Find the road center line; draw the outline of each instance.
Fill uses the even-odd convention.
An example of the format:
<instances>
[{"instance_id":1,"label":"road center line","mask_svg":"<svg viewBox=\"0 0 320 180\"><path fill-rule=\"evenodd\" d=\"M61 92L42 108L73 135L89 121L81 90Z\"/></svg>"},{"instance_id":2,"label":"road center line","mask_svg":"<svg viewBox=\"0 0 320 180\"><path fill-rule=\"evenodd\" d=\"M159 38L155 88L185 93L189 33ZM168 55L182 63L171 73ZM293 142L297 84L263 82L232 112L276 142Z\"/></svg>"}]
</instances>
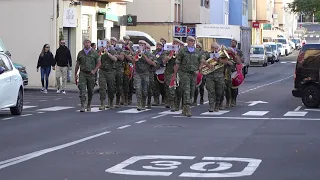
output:
<instances>
[{"instance_id":1,"label":"road center line","mask_svg":"<svg viewBox=\"0 0 320 180\"><path fill-rule=\"evenodd\" d=\"M134 123L139 124L146 122L146 120L142 120Z\"/></svg>"},{"instance_id":2,"label":"road center line","mask_svg":"<svg viewBox=\"0 0 320 180\"><path fill-rule=\"evenodd\" d=\"M0 169L2 169L19 163L35 158L51 152L66 148L89 140L95 138L99 137L107 134L111 132L109 131L105 131L107 132L104 132L94 135L78 140L72 142L49 148L31 153L17 157L3 161L0 161Z\"/></svg>"},{"instance_id":3,"label":"road center line","mask_svg":"<svg viewBox=\"0 0 320 180\"><path fill-rule=\"evenodd\" d=\"M124 129L131 126L132 125L126 125L122 126L117 128L118 129Z\"/></svg>"},{"instance_id":4,"label":"road center line","mask_svg":"<svg viewBox=\"0 0 320 180\"><path fill-rule=\"evenodd\" d=\"M299 111L302 107L303 106L299 106L293 111Z\"/></svg>"},{"instance_id":5,"label":"road center line","mask_svg":"<svg viewBox=\"0 0 320 180\"><path fill-rule=\"evenodd\" d=\"M155 119L156 119L160 117L166 116L168 114L163 114L156 116L150 118Z\"/></svg>"}]
</instances>

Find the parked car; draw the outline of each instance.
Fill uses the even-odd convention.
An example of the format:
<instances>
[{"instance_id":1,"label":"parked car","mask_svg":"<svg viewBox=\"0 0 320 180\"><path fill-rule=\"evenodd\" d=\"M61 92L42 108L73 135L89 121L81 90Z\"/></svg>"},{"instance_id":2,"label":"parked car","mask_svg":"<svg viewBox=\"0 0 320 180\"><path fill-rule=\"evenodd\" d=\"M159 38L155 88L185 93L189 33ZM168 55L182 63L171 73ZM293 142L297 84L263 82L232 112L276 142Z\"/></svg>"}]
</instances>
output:
<instances>
[{"instance_id":1,"label":"parked car","mask_svg":"<svg viewBox=\"0 0 320 180\"><path fill-rule=\"evenodd\" d=\"M266 50L264 45L252 45L250 51L250 66L257 66L255 65L267 66L268 64L267 56L266 54Z\"/></svg>"},{"instance_id":2,"label":"parked car","mask_svg":"<svg viewBox=\"0 0 320 180\"><path fill-rule=\"evenodd\" d=\"M23 110L23 105L24 87L22 78L19 72L14 66L11 60L5 53L1 52L0 53L0 109L9 108L10 108L10 110L12 115L21 115Z\"/></svg>"},{"instance_id":3,"label":"parked car","mask_svg":"<svg viewBox=\"0 0 320 180\"><path fill-rule=\"evenodd\" d=\"M275 61L277 62L280 61L281 52L280 52L276 43L272 42L266 42L268 43L264 43L264 45L268 45L271 46L272 52L275 57Z\"/></svg>"},{"instance_id":4,"label":"parked car","mask_svg":"<svg viewBox=\"0 0 320 180\"><path fill-rule=\"evenodd\" d=\"M293 38L292 40L295 44L296 45L296 49L300 50L302 46L301 39L299 38Z\"/></svg>"},{"instance_id":5,"label":"parked car","mask_svg":"<svg viewBox=\"0 0 320 180\"><path fill-rule=\"evenodd\" d=\"M299 53L297 60L295 72L294 77L294 88L292 91L292 96L301 98L304 105L309 108L315 108L319 107L320 103L320 82L319 78L320 62L320 44L319 43L315 44L307 44L303 45Z\"/></svg>"},{"instance_id":6,"label":"parked car","mask_svg":"<svg viewBox=\"0 0 320 180\"><path fill-rule=\"evenodd\" d=\"M283 47L285 50L285 55L288 56L292 51L292 49L289 42L286 38L280 37L273 39L273 42L280 43L282 43Z\"/></svg>"},{"instance_id":7,"label":"parked car","mask_svg":"<svg viewBox=\"0 0 320 180\"><path fill-rule=\"evenodd\" d=\"M277 45L278 51L280 52L280 56L285 56L285 48L284 48L282 43L276 43Z\"/></svg>"},{"instance_id":8,"label":"parked car","mask_svg":"<svg viewBox=\"0 0 320 180\"><path fill-rule=\"evenodd\" d=\"M271 62L271 64L274 64L276 60L275 53L274 55L273 50L271 46L272 45L264 45L265 47L267 59L268 62Z\"/></svg>"}]
</instances>

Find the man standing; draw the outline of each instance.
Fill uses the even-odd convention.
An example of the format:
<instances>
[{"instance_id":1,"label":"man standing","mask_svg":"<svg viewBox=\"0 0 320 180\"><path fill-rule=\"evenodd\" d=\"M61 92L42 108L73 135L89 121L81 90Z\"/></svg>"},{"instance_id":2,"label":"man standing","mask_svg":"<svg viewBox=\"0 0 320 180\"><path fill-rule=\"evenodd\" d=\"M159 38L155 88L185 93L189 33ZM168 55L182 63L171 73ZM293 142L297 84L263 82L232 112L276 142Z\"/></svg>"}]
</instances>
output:
<instances>
[{"instance_id":1,"label":"man standing","mask_svg":"<svg viewBox=\"0 0 320 180\"><path fill-rule=\"evenodd\" d=\"M110 49L110 41L106 38L107 44L107 49L106 47L105 52L101 57L101 66L99 72L99 85L100 89L99 89L101 105L99 109L100 110L105 110L106 88L107 86L108 90L108 104L107 108L113 108L113 102L115 90L115 65L114 65L117 60L118 59L114 56L117 52L113 49Z\"/></svg>"},{"instance_id":2,"label":"man standing","mask_svg":"<svg viewBox=\"0 0 320 180\"><path fill-rule=\"evenodd\" d=\"M197 100L199 92L200 94L200 104L203 104L204 102L204 88L206 80L205 76L203 76L202 79L201 83L199 87L196 87L194 95L194 99L193 104L195 106L197 106ZM199 50L203 55L207 56L208 53L206 52L202 49L202 45L201 43L197 43L196 46L197 50L198 48Z\"/></svg>"},{"instance_id":3,"label":"man standing","mask_svg":"<svg viewBox=\"0 0 320 180\"><path fill-rule=\"evenodd\" d=\"M91 41L87 38L85 38L83 42L84 48L84 49L79 52L77 56L77 58L75 70L75 80L80 92L80 95L79 95L81 103L81 107L80 112L84 112L85 110L86 95L86 91L88 92L87 111L91 111L91 103L94 91L95 81L95 74L99 68L101 64L100 58L98 54L95 50L91 48ZM80 68L79 77L78 76L78 72Z\"/></svg>"},{"instance_id":4,"label":"man standing","mask_svg":"<svg viewBox=\"0 0 320 180\"><path fill-rule=\"evenodd\" d=\"M61 40L60 43L60 47L56 50L55 61L55 65L57 65L56 72L56 73L57 93L61 93L66 94L65 90L67 82L67 78L68 74L67 73L70 67L71 69L72 65L72 60L71 56L70 51L66 46L65 44L65 40ZM62 85L61 87L60 79L62 76Z\"/></svg>"},{"instance_id":5,"label":"man standing","mask_svg":"<svg viewBox=\"0 0 320 180\"><path fill-rule=\"evenodd\" d=\"M140 111L145 109L147 94L148 96L149 78L149 71L150 65L154 66L158 65L153 61L152 56L150 52L146 51L146 47L147 43L143 40L139 40L139 49L134 58L133 61L135 64L134 87L135 85L136 90L137 104L137 110Z\"/></svg>"},{"instance_id":6,"label":"man standing","mask_svg":"<svg viewBox=\"0 0 320 180\"><path fill-rule=\"evenodd\" d=\"M176 64L174 68L173 81L174 79L175 82L177 73L179 72L180 83L181 89L183 93L183 107L182 114L189 117L192 116L191 109L190 110L191 100L191 94L195 94L194 93L196 82L196 76L198 72L201 63L204 65L208 66L210 68L214 67L205 61L205 57L200 53L200 51L195 48L195 38L191 36L187 36L187 46L183 48L179 51L178 56L176 60Z\"/></svg>"},{"instance_id":7,"label":"man standing","mask_svg":"<svg viewBox=\"0 0 320 180\"><path fill-rule=\"evenodd\" d=\"M159 66L160 67L153 68L153 72L152 73L154 80L153 79L154 84L152 85L153 87L154 103L155 106L159 106L160 104L160 94L162 97L162 104L163 104L166 98L165 96L164 89L164 84L163 82L159 82L158 75L164 74L165 67L163 61L163 60L166 56L166 52L163 48L163 46L162 42L157 42L156 45L156 49L153 53L153 56L157 62L157 63ZM168 102L165 102L168 109L170 106L166 103ZM163 72L160 72L161 71Z\"/></svg>"}]
</instances>

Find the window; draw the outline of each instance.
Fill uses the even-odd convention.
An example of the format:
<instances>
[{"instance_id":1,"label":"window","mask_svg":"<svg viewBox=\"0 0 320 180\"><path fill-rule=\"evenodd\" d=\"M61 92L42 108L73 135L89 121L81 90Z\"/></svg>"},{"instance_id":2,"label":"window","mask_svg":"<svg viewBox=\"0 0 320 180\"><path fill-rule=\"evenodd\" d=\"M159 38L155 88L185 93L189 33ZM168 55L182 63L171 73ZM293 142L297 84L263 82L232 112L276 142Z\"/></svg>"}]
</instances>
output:
<instances>
[{"instance_id":1,"label":"window","mask_svg":"<svg viewBox=\"0 0 320 180\"><path fill-rule=\"evenodd\" d=\"M11 65L10 61L6 56L1 54L0 57L0 66L5 68L7 72L8 71L11 71L13 69Z\"/></svg>"}]
</instances>

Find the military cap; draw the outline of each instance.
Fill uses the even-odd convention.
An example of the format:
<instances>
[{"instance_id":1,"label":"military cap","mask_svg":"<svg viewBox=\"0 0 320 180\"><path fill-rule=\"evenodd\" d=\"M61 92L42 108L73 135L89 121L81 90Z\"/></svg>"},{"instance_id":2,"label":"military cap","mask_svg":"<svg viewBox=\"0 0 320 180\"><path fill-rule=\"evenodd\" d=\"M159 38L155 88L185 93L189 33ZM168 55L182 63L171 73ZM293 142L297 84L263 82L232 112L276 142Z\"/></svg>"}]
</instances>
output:
<instances>
[{"instance_id":1,"label":"military cap","mask_svg":"<svg viewBox=\"0 0 320 180\"><path fill-rule=\"evenodd\" d=\"M219 48L219 44L215 42L214 41L211 45L211 47L218 48Z\"/></svg>"},{"instance_id":2,"label":"military cap","mask_svg":"<svg viewBox=\"0 0 320 180\"><path fill-rule=\"evenodd\" d=\"M139 40L139 42L137 43L141 44L145 44L146 46L147 42L143 40Z\"/></svg>"},{"instance_id":3,"label":"military cap","mask_svg":"<svg viewBox=\"0 0 320 180\"><path fill-rule=\"evenodd\" d=\"M160 38L160 42L161 40L166 41L166 39L162 38Z\"/></svg>"},{"instance_id":4,"label":"military cap","mask_svg":"<svg viewBox=\"0 0 320 180\"><path fill-rule=\"evenodd\" d=\"M236 42L238 41L234 38L230 41L234 41Z\"/></svg>"},{"instance_id":5,"label":"military cap","mask_svg":"<svg viewBox=\"0 0 320 180\"><path fill-rule=\"evenodd\" d=\"M117 42L118 41L117 38L113 37L112 37L109 39Z\"/></svg>"},{"instance_id":6,"label":"military cap","mask_svg":"<svg viewBox=\"0 0 320 180\"><path fill-rule=\"evenodd\" d=\"M123 40L130 40L130 36L126 35L124 37L123 35Z\"/></svg>"},{"instance_id":7,"label":"military cap","mask_svg":"<svg viewBox=\"0 0 320 180\"><path fill-rule=\"evenodd\" d=\"M177 42L180 43L180 40L176 38L173 38L173 42Z\"/></svg>"},{"instance_id":8,"label":"military cap","mask_svg":"<svg viewBox=\"0 0 320 180\"><path fill-rule=\"evenodd\" d=\"M184 45L184 42L180 40L178 40L178 44L179 43L182 45Z\"/></svg>"},{"instance_id":9,"label":"military cap","mask_svg":"<svg viewBox=\"0 0 320 180\"><path fill-rule=\"evenodd\" d=\"M91 42L92 41L88 38L84 38L83 43L87 41Z\"/></svg>"},{"instance_id":10,"label":"military cap","mask_svg":"<svg viewBox=\"0 0 320 180\"><path fill-rule=\"evenodd\" d=\"M200 47L201 48L202 48L202 44L198 42L196 45Z\"/></svg>"},{"instance_id":11,"label":"military cap","mask_svg":"<svg viewBox=\"0 0 320 180\"><path fill-rule=\"evenodd\" d=\"M187 41L195 41L195 38L191 36L188 36L187 39Z\"/></svg>"},{"instance_id":12,"label":"military cap","mask_svg":"<svg viewBox=\"0 0 320 180\"><path fill-rule=\"evenodd\" d=\"M125 41L123 40L119 40L119 43L125 44Z\"/></svg>"},{"instance_id":13,"label":"military cap","mask_svg":"<svg viewBox=\"0 0 320 180\"><path fill-rule=\"evenodd\" d=\"M157 42L156 45L160 45L162 46L164 45L160 42Z\"/></svg>"},{"instance_id":14,"label":"military cap","mask_svg":"<svg viewBox=\"0 0 320 180\"><path fill-rule=\"evenodd\" d=\"M109 42L111 41L107 38L103 39L108 42Z\"/></svg>"}]
</instances>

